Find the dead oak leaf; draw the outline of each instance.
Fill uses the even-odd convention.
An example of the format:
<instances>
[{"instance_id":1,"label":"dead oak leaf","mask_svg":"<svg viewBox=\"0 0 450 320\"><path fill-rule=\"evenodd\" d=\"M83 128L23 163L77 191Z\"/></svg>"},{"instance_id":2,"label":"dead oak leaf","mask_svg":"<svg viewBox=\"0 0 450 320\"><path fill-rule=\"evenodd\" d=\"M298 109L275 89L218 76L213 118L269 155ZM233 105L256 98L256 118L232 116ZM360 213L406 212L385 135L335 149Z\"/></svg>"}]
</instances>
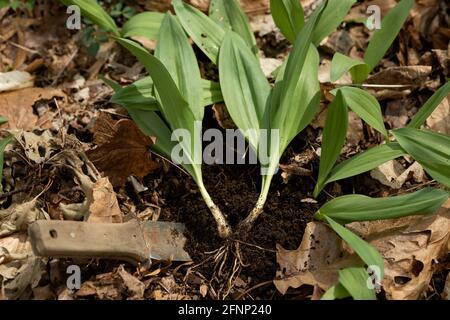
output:
<instances>
[{"instance_id":1,"label":"dead oak leaf","mask_svg":"<svg viewBox=\"0 0 450 320\"><path fill-rule=\"evenodd\" d=\"M427 120L427 124L430 129L439 133L444 134L450 135L450 93L440 104L430 116Z\"/></svg>"},{"instance_id":2,"label":"dead oak leaf","mask_svg":"<svg viewBox=\"0 0 450 320\"><path fill-rule=\"evenodd\" d=\"M30 130L39 125L39 118L33 111L33 105L40 100L50 100L55 97L64 98L65 94L59 89L47 88L26 88L10 92L2 93L0 95L0 114L8 119L8 122L1 126L4 128L9 129L17 129ZM47 117L44 121L48 121Z\"/></svg>"},{"instance_id":3,"label":"dead oak leaf","mask_svg":"<svg viewBox=\"0 0 450 320\"><path fill-rule=\"evenodd\" d=\"M110 121L106 121L99 118L94 128L94 139L102 143L95 149L88 152L88 156L98 169L103 172L110 180L113 186L122 186L130 175L134 175L140 178L142 178L153 171L159 168L159 164L153 161L151 154L150 148L155 142L155 138L144 135L132 120L126 119L119 120L112 127ZM100 133L101 138L97 137Z\"/></svg>"}]
</instances>

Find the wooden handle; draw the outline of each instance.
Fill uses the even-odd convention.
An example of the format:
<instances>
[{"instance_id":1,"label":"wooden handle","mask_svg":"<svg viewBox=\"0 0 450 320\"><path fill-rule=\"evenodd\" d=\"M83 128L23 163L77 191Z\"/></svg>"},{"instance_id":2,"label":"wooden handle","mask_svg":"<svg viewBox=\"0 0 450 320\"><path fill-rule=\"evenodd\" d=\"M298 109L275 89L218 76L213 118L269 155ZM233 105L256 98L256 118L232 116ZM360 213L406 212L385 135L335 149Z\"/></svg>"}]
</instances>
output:
<instances>
[{"instance_id":1,"label":"wooden handle","mask_svg":"<svg viewBox=\"0 0 450 320\"><path fill-rule=\"evenodd\" d=\"M107 258L124 260L134 264L142 262L149 263L149 253L139 223L133 220L126 223L111 224L64 221L38 220L30 226L29 232L34 253L39 256L60 257Z\"/></svg>"}]
</instances>

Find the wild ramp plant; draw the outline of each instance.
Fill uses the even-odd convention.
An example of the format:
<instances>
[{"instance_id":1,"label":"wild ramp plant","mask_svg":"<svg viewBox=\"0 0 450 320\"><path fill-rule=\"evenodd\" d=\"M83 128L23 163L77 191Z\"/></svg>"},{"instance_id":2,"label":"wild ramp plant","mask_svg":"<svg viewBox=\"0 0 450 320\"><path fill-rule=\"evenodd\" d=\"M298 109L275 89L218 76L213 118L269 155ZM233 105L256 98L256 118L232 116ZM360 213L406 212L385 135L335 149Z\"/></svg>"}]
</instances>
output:
<instances>
[{"instance_id":1,"label":"wild ramp plant","mask_svg":"<svg viewBox=\"0 0 450 320\"><path fill-rule=\"evenodd\" d=\"M65 5L78 5L84 15L108 32L120 44L133 53L146 68L151 77L141 80L129 87L122 89L110 82L117 91L112 101L122 103L144 133L156 137L154 148L156 152L167 158L171 157L174 148L181 145L183 155L186 160L180 164L185 171L191 175L197 184L204 200L211 212L217 224L219 235L225 239L231 234L231 230L225 217L214 203L204 186L201 167L201 154L198 149L201 144L201 124L204 114L204 106L218 97L214 90L215 85L201 78L200 72L193 49L177 20L169 13L165 14L158 24L161 13L142 13L130 19L120 31L114 21L95 1L81 0L61 0ZM157 44L155 57L137 43L126 38L136 35L142 35L152 38L155 34L146 32L150 29L154 30L157 26ZM172 133L178 129L188 130L191 137L190 141L182 139L178 144L172 140Z\"/></svg>"},{"instance_id":2,"label":"wild ramp plant","mask_svg":"<svg viewBox=\"0 0 450 320\"><path fill-rule=\"evenodd\" d=\"M309 123L314 115L318 100L318 85L317 76L318 58L315 46L329 33L335 29L323 22L325 16L330 22L330 15L339 13L343 18L354 1L326 1L303 26L292 28L297 33L293 51L279 72L273 89L267 82L260 69L252 40L245 25L246 19L239 19L242 25L225 24L224 16L238 16L232 10L240 10L238 6L216 2L216 21L181 1L173 1L179 21L189 35L213 62L218 63L222 93L234 120L241 129L250 128L267 129L285 125L282 119L290 120L287 99L293 96L291 103L298 107L298 117L287 126L280 144L270 150L272 157L266 168L271 172L278 162L282 147ZM161 62L136 43L122 37L116 40L131 51L147 68L151 77L118 91L114 98L126 105L131 115L145 133L157 137L156 151L168 156L175 143L170 140L171 132L179 128L187 128L197 137L200 129L176 118L172 107L176 105L176 111L186 110L186 118L195 123L195 113L199 117L198 101L202 100L203 104L214 99L221 99L219 85L200 80L202 91L198 91L198 81L195 86L198 98L196 103L188 103L183 67L174 68L169 65L175 61L163 61L164 56L160 56ZM315 218L327 222L345 241L349 243L368 266L377 266L382 270L382 258L376 250L341 225L349 219L369 219L377 214L390 212L384 208L397 208L393 211L398 217L411 214L430 213L426 208L436 208L448 197L447 193L438 190L426 189L407 198L396 197L379 199L372 199L362 196L335 199L322 207ZM360 266L343 270L339 275L340 282L326 294L325 298L351 295L356 298L373 297L373 291L368 291L361 281L367 273ZM378 113L374 116L367 107L373 105L373 99L367 97L364 102L352 107L368 123L377 127L385 136L389 134L380 125ZM255 209L242 225L249 228L261 211L270 186L271 175L265 175L263 179L261 196ZM418 115L421 120L412 120L416 127L424 119L448 87L439 90L421 110ZM360 99L345 92L345 87L335 91L337 109L345 113L342 105ZM218 231L225 237L231 233L223 214L213 210L217 223L228 227ZM185 168L197 181L201 174L201 168L185 164ZM250 145L257 150L261 143L261 137L247 136ZM245 94L237 94L232 82L242 83ZM171 25L167 30L178 30L175 19L164 17ZM386 152L392 155L400 150L393 143ZM242 111L237 105L242 102L249 114L241 115ZM189 154L193 146L184 143L183 148ZM369 203L368 207L351 207L355 202L360 204ZM139 101L132 98L136 92L145 99ZM289 10L279 10L279 12L294 16ZM248 119L248 124L238 122L242 118ZM430 170L439 171L432 162ZM336 160L324 167L333 167ZM323 169L318 173L328 177ZM271 147L271 140L267 138L266 143ZM277 25L284 22L278 17ZM353 214L346 218L338 215ZM356 281L360 286L350 286ZM281 4L288 8L286 0ZM274 1L272 6L282 3ZM425 208L419 212L414 208ZM224 63L225 59L230 59L228 64ZM176 57L181 61L186 57ZM322 148L327 149L325 141ZM170 123L170 129L164 122ZM176 92L173 97L169 92ZM366 156L369 151L359 156ZM144 103L148 97L149 104ZM174 31L170 37L176 36ZM331 104L330 111L335 108Z\"/></svg>"}]
</instances>

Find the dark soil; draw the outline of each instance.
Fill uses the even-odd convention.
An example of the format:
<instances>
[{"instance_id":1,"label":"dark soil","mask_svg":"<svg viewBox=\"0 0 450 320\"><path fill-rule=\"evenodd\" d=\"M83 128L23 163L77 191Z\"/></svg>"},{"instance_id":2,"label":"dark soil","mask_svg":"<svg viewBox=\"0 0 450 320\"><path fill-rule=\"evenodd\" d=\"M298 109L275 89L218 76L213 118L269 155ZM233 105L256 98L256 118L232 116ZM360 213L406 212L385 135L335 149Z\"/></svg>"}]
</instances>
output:
<instances>
[{"instance_id":1,"label":"dark soil","mask_svg":"<svg viewBox=\"0 0 450 320\"><path fill-rule=\"evenodd\" d=\"M301 241L305 227L319 207L319 204L301 203L301 199L310 198L314 185L314 181L307 177L293 177L288 184L283 184L282 180L278 174L273 181L264 212L259 218L250 233L238 235L241 245L243 263L250 265L244 268L241 274L241 278L246 279L253 285L274 279L277 268L276 255L276 243L287 249L297 249ZM221 247L225 243L217 234L217 227L193 180L185 174L172 168L166 177L164 177L162 196L167 204L162 209L160 220L181 221L186 224L188 241L186 248L196 264L200 263L207 257L206 252L210 252ZM215 202L226 216L233 227L246 217L256 203L259 193L261 176L258 165L215 165L203 167L204 179L208 191ZM213 264L204 264L198 271L208 278L213 274Z\"/></svg>"}]
</instances>

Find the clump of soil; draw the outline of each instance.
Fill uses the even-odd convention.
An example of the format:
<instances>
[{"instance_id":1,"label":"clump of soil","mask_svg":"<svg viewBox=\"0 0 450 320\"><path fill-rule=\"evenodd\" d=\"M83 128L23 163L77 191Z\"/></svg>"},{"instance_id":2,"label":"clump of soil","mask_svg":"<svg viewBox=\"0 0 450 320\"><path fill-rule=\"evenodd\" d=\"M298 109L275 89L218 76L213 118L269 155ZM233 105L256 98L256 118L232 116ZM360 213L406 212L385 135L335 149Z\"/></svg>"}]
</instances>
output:
<instances>
[{"instance_id":1,"label":"clump of soil","mask_svg":"<svg viewBox=\"0 0 450 320\"><path fill-rule=\"evenodd\" d=\"M253 285L273 279L277 270L276 253L276 243L288 249L296 249L299 245L306 225L318 208L318 204L304 203L300 200L309 197L313 187L313 181L304 177L292 178L288 184L283 184L278 175L274 180L263 214L259 218L250 233L240 235L243 263L250 265L242 270L241 277L251 279ZM188 243L186 248L196 264L206 259L205 252L210 252L222 246L225 242L218 237L216 225L207 207L204 203L192 179L182 173L171 171L171 178L167 177L163 193L166 205L163 209L160 220L181 221L187 226ZM230 223L234 226L246 217L257 201L261 178L258 166L246 165L216 165L203 167L205 184L214 201L228 217ZM199 271L207 277L211 275L213 266L206 264Z\"/></svg>"}]
</instances>

